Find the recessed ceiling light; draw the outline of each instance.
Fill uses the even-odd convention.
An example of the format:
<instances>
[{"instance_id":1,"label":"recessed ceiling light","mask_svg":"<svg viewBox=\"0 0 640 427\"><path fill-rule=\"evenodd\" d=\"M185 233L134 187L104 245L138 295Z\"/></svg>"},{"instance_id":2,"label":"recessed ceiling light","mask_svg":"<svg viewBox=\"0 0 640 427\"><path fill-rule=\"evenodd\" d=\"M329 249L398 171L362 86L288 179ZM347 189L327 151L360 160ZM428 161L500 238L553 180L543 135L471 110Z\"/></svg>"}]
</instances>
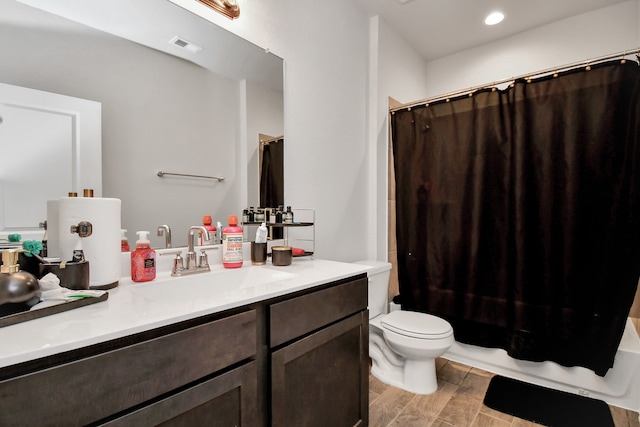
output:
<instances>
[{"instance_id":1,"label":"recessed ceiling light","mask_svg":"<svg viewBox=\"0 0 640 427\"><path fill-rule=\"evenodd\" d=\"M501 22L504 18L504 14L500 12L493 12L487 16L483 22L487 25L495 25Z\"/></svg>"}]
</instances>

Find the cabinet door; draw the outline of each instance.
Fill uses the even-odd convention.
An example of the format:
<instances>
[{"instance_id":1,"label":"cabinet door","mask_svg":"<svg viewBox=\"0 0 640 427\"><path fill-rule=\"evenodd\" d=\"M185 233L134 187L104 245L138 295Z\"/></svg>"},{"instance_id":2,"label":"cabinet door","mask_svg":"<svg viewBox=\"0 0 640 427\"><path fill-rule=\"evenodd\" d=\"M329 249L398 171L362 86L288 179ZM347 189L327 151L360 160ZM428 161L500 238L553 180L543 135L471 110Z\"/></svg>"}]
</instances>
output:
<instances>
[{"instance_id":1,"label":"cabinet door","mask_svg":"<svg viewBox=\"0 0 640 427\"><path fill-rule=\"evenodd\" d=\"M180 427L208 426L215 427L238 427L242 426L251 427L258 425L257 398L257 379L255 362L250 362L240 367L171 395L126 415L98 425L107 426L147 426Z\"/></svg>"},{"instance_id":2,"label":"cabinet door","mask_svg":"<svg viewBox=\"0 0 640 427\"><path fill-rule=\"evenodd\" d=\"M272 353L272 426L341 427L368 425L368 342L367 311L356 314L280 349Z\"/></svg>"},{"instance_id":3,"label":"cabinet door","mask_svg":"<svg viewBox=\"0 0 640 427\"><path fill-rule=\"evenodd\" d=\"M269 342L270 348L275 348L295 339L357 313L367 309L367 299L368 283L367 278L364 274L358 278L350 278L340 282L333 286L307 294L287 299L287 300L269 305L269 323L270 327Z\"/></svg>"}]
</instances>

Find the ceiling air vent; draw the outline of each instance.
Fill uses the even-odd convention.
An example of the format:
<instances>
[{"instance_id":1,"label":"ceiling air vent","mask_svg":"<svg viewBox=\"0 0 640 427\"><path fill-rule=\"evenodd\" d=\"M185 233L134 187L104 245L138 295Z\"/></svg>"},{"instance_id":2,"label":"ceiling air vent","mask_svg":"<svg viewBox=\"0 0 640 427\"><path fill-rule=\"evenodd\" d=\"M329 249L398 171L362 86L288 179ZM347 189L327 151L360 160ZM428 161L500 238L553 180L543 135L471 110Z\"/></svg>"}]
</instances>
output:
<instances>
[{"instance_id":1,"label":"ceiling air vent","mask_svg":"<svg viewBox=\"0 0 640 427\"><path fill-rule=\"evenodd\" d=\"M170 40L170 43L182 48L183 48L193 53L197 53L204 49L203 48L188 41L183 38L176 36Z\"/></svg>"}]
</instances>

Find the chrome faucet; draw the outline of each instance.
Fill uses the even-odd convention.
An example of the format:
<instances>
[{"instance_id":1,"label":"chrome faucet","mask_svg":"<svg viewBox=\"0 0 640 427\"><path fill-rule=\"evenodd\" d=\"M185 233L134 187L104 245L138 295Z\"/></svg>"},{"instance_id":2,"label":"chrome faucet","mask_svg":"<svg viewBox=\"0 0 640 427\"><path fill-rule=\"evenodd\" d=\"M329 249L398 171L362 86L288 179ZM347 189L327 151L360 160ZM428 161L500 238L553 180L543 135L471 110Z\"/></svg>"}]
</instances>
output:
<instances>
[{"instance_id":1,"label":"chrome faucet","mask_svg":"<svg viewBox=\"0 0 640 427\"><path fill-rule=\"evenodd\" d=\"M196 254L194 250L195 245L194 241L200 233L203 235L203 240L209 240L210 238L208 230L203 226L191 226L188 231L187 242L188 246L186 262L186 269L188 270L200 267L200 263L196 264ZM209 269L208 263L207 261L206 268Z\"/></svg>"},{"instance_id":2,"label":"chrome faucet","mask_svg":"<svg viewBox=\"0 0 640 427\"><path fill-rule=\"evenodd\" d=\"M208 262L208 257L206 250L219 248L216 246L200 246L200 255L196 257L194 238L195 239L202 233L204 241L209 240L210 235L204 226L191 226L188 231L187 242L186 265L184 265L183 259L181 254L182 250L169 251L161 252L160 255L164 255L175 254L171 276L181 276L190 274L210 271L210 266Z\"/></svg>"},{"instance_id":3,"label":"chrome faucet","mask_svg":"<svg viewBox=\"0 0 640 427\"><path fill-rule=\"evenodd\" d=\"M170 248L172 247L171 238L171 230L169 226L167 225L162 225L158 227L157 232L157 236L160 237L164 234L165 238L165 248Z\"/></svg>"}]
</instances>

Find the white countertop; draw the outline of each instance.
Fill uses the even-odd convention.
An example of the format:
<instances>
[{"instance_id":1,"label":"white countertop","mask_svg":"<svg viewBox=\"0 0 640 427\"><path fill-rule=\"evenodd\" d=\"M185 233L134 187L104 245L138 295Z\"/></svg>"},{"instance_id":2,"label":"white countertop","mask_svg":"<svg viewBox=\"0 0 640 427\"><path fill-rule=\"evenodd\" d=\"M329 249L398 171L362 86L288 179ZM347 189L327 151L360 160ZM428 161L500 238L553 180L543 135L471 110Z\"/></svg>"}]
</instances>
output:
<instances>
[{"instance_id":1,"label":"white countertop","mask_svg":"<svg viewBox=\"0 0 640 427\"><path fill-rule=\"evenodd\" d=\"M362 265L315 259L311 260L295 260L290 266L276 267L269 264L262 266L252 266L246 261L241 269L224 269L221 265L212 266L212 271L181 277L171 277L168 272L159 273L155 281L140 283L133 282L128 278L121 279L118 287L108 290L109 298L105 301L13 325L0 328L0 368L115 339L182 321L269 299L366 272L368 268Z\"/></svg>"}]
</instances>

